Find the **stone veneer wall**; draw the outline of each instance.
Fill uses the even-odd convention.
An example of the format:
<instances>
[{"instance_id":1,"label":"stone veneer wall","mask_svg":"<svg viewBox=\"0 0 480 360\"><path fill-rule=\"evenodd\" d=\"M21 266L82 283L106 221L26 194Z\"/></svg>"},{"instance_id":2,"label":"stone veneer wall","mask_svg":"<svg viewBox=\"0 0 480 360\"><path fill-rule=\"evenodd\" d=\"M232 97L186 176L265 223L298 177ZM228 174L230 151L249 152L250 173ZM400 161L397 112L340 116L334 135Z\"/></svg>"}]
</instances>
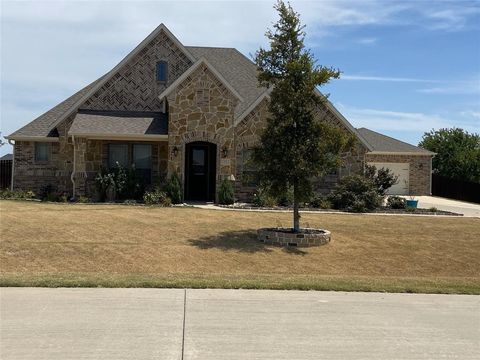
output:
<instances>
[{"instance_id":1,"label":"stone veneer wall","mask_svg":"<svg viewBox=\"0 0 480 360\"><path fill-rule=\"evenodd\" d=\"M80 138L75 140L76 162L75 184L76 186L76 195L86 195L91 197L95 195L95 185L94 181L95 177L102 167L108 167L108 148L110 144L130 144L129 150L132 150L131 146L134 144L148 144L152 146L152 185L161 177L165 176L167 169L167 142L142 142L103 140L89 140Z\"/></svg>"},{"instance_id":2,"label":"stone veneer wall","mask_svg":"<svg viewBox=\"0 0 480 360\"><path fill-rule=\"evenodd\" d=\"M146 46L132 59L126 64L108 81L82 105L82 108L90 109L109 110L152 111L162 111L163 106L158 96L185 71L191 66L192 62L186 56L163 31ZM168 82L161 82L156 80L156 63L161 60L168 61Z\"/></svg>"},{"instance_id":3,"label":"stone veneer wall","mask_svg":"<svg viewBox=\"0 0 480 360\"><path fill-rule=\"evenodd\" d=\"M72 187L70 179L70 175L73 168L73 146L71 141L71 137L67 137L67 132L73 120L74 115L62 122L57 128L59 135L59 142L51 142L51 156L49 161L45 163L35 163L35 142L29 141L16 141L14 154L15 158L14 181L14 189L19 190L32 190L38 193L42 187L49 185L54 186L59 193L66 192L71 192Z\"/></svg>"},{"instance_id":4,"label":"stone veneer wall","mask_svg":"<svg viewBox=\"0 0 480 360\"><path fill-rule=\"evenodd\" d=\"M186 79L168 96L169 130L168 157L168 173L177 172L184 179L185 145L191 142L198 141L210 142L217 145L217 169L216 180L217 190L220 180L234 173L234 161L235 163L233 136L233 121L234 109L238 101L205 65L202 65ZM227 151L227 157L221 156L221 151L224 147ZM176 156L172 155L174 146L180 151Z\"/></svg>"},{"instance_id":5,"label":"stone veneer wall","mask_svg":"<svg viewBox=\"0 0 480 360\"><path fill-rule=\"evenodd\" d=\"M265 99L248 115L239 123L235 127L236 157L236 199L247 202L251 200L256 187L242 179L245 168L244 160L245 156L245 151L252 148L258 143L261 132L265 129L268 115L268 100ZM327 193L332 190L335 185L341 177L363 171L365 152L368 150L357 140L353 150L343 155L344 161L344 166L339 169L335 174L330 174L322 178L315 179L313 184L316 192ZM333 125L344 129L348 131L343 123L339 120L335 114L324 105L320 105L315 114L316 117Z\"/></svg>"},{"instance_id":6,"label":"stone veneer wall","mask_svg":"<svg viewBox=\"0 0 480 360\"><path fill-rule=\"evenodd\" d=\"M366 153L366 162L380 162L403 163L410 163L409 172L409 195L431 195L431 156L413 155L390 155L370 154Z\"/></svg>"}]
</instances>

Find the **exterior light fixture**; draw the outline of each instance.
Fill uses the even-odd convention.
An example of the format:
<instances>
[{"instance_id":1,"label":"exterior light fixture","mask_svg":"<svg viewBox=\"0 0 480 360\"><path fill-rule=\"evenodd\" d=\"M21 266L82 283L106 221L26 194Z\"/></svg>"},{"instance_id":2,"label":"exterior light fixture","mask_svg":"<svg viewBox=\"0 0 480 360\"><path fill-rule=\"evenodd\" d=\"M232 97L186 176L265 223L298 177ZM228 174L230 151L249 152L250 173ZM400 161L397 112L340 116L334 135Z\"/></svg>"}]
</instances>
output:
<instances>
[{"instance_id":1,"label":"exterior light fixture","mask_svg":"<svg viewBox=\"0 0 480 360\"><path fill-rule=\"evenodd\" d=\"M231 181L235 181L235 176L232 174L231 173L228 177L228 180Z\"/></svg>"},{"instance_id":2,"label":"exterior light fixture","mask_svg":"<svg viewBox=\"0 0 480 360\"><path fill-rule=\"evenodd\" d=\"M172 153L174 157L177 157L179 150L177 146L174 146L172 150Z\"/></svg>"},{"instance_id":3,"label":"exterior light fixture","mask_svg":"<svg viewBox=\"0 0 480 360\"><path fill-rule=\"evenodd\" d=\"M222 149L222 154L224 158L226 158L228 154L228 149L225 145Z\"/></svg>"}]
</instances>

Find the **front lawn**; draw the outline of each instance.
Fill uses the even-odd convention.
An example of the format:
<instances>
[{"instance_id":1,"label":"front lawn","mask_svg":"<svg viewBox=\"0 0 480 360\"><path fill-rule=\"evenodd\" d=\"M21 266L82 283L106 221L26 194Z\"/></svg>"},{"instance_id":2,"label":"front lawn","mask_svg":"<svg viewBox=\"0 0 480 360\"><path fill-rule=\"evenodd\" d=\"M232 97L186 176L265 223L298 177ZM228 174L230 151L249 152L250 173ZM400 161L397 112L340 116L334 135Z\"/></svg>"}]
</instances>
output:
<instances>
[{"instance_id":1,"label":"front lawn","mask_svg":"<svg viewBox=\"0 0 480 360\"><path fill-rule=\"evenodd\" d=\"M260 227L290 226L291 214L284 213L205 210L189 208L163 208L120 205L54 204L20 201L0 201L1 228L0 257L0 284L4 286L98 286L133 287L201 287L299 289L459 293L480 294L480 219L470 218L424 217L340 214L302 214L303 225L325 228L333 232L332 243L325 246L305 249L283 248L261 244L256 239L256 229Z\"/></svg>"}]
</instances>

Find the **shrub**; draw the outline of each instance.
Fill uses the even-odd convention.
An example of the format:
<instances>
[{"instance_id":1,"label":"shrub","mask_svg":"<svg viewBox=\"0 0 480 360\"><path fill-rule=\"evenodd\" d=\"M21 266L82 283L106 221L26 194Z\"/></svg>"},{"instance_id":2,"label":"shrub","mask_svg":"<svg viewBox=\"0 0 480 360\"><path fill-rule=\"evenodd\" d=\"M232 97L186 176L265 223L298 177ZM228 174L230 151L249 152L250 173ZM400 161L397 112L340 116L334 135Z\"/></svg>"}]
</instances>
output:
<instances>
[{"instance_id":1,"label":"shrub","mask_svg":"<svg viewBox=\"0 0 480 360\"><path fill-rule=\"evenodd\" d=\"M225 205L229 205L234 204L234 189L231 181L225 179L221 182L218 194L219 203Z\"/></svg>"},{"instance_id":2,"label":"shrub","mask_svg":"<svg viewBox=\"0 0 480 360\"><path fill-rule=\"evenodd\" d=\"M105 202L107 197L107 192L114 184L114 174L109 172L106 168L102 168L96 176L95 179L95 184L99 201L101 202Z\"/></svg>"},{"instance_id":3,"label":"shrub","mask_svg":"<svg viewBox=\"0 0 480 360\"><path fill-rule=\"evenodd\" d=\"M319 194L315 194L312 198L309 203L309 207L310 206L314 208L326 209L330 209L332 207L332 203L330 201L326 196Z\"/></svg>"},{"instance_id":4,"label":"shrub","mask_svg":"<svg viewBox=\"0 0 480 360\"><path fill-rule=\"evenodd\" d=\"M398 176L394 175L390 170L385 168L381 168L377 170L375 166L366 165L365 167L364 176L369 179L373 182L378 192L381 196L385 196L387 190L392 186L398 182Z\"/></svg>"},{"instance_id":5,"label":"shrub","mask_svg":"<svg viewBox=\"0 0 480 360\"><path fill-rule=\"evenodd\" d=\"M12 191L8 189L3 189L5 190L0 190L0 199L5 199L3 200L10 199L23 199L21 200L28 199L32 199L36 197L36 194L32 191L28 191L16 190Z\"/></svg>"},{"instance_id":6,"label":"shrub","mask_svg":"<svg viewBox=\"0 0 480 360\"><path fill-rule=\"evenodd\" d=\"M253 197L253 201L252 201L255 206L262 207L273 207L277 205L277 201L274 197L270 195L266 189L262 187L259 187L256 193L254 193Z\"/></svg>"},{"instance_id":7,"label":"shrub","mask_svg":"<svg viewBox=\"0 0 480 360\"><path fill-rule=\"evenodd\" d=\"M436 212L439 210L435 207L430 207L428 210L431 212Z\"/></svg>"},{"instance_id":8,"label":"shrub","mask_svg":"<svg viewBox=\"0 0 480 360\"><path fill-rule=\"evenodd\" d=\"M166 207L171 206L171 202L170 198L166 195L166 193L157 189L154 189L156 190L150 192L146 192L143 196L143 200L146 205L159 205L164 206Z\"/></svg>"},{"instance_id":9,"label":"shrub","mask_svg":"<svg viewBox=\"0 0 480 360\"><path fill-rule=\"evenodd\" d=\"M329 198L334 208L354 212L363 212L375 209L380 206L383 198L378 192L376 186L371 179L365 177L360 175L350 175L341 179L334 190L330 195Z\"/></svg>"},{"instance_id":10,"label":"shrub","mask_svg":"<svg viewBox=\"0 0 480 360\"><path fill-rule=\"evenodd\" d=\"M43 201L56 202L60 200L60 196L56 193L56 189L52 184L49 184L41 186L39 193L39 198Z\"/></svg>"},{"instance_id":11,"label":"shrub","mask_svg":"<svg viewBox=\"0 0 480 360\"><path fill-rule=\"evenodd\" d=\"M172 204L178 204L182 203L182 186L181 181L177 173L173 173L170 177L166 182L163 188L166 194L171 200Z\"/></svg>"},{"instance_id":12,"label":"shrub","mask_svg":"<svg viewBox=\"0 0 480 360\"><path fill-rule=\"evenodd\" d=\"M387 207L391 208L392 209L405 209L406 207L406 200L403 198L399 196L389 196L387 200Z\"/></svg>"},{"instance_id":13,"label":"shrub","mask_svg":"<svg viewBox=\"0 0 480 360\"><path fill-rule=\"evenodd\" d=\"M87 197L83 196L80 196L77 201L80 203L90 203L91 201L91 199Z\"/></svg>"},{"instance_id":14,"label":"shrub","mask_svg":"<svg viewBox=\"0 0 480 360\"><path fill-rule=\"evenodd\" d=\"M285 206L285 207L294 205L293 204L294 197L293 194L293 189L291 188L285 193L284 193L276 198L276 203L280 206Z\"/></svg>"}]
</instances>

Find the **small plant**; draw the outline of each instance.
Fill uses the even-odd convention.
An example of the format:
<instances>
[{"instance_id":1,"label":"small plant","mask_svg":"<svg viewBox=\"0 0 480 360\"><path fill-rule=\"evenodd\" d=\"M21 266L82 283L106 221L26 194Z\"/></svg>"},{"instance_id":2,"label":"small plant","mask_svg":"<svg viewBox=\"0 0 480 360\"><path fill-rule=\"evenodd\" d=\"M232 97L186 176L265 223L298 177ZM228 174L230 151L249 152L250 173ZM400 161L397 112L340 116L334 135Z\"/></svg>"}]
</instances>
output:
<instances>
[{"instance_id":1,"label":"small plant","mask_svg":"<svg viewBox=\"0 0 480 360\"><path fill-rule=\"evenodd\" d=\"M438 210L436 207L430 207L428 210L431 212L435 213L439 211Z\"/></svg>"},{"instance_id":2,"label":"small plant","mask_svg":"<svg viewBox=\"0 0 480 360\"><path fill-rule=\"evenodd\" d=\"M80 196L77 201L79 203L90 203L91 201L92 200L88 197L82 196Z\"/></svg>"},{"instance_id":3,"label":"small plant","mask_svg":"<svg viewBox=\"0 0 480 360\"><path fill-rule=\"evenodd\" d=\"M178 204L182 203L182 186L181 181L177 173L173 173L170 177L166 182L163 188L166 194L171 200L172 204Z\"/></svg>"},{"instance_id":4,"label":"small plant","mask_svg":"<svg viewBox=\"0 0 480 360\"><path fill-rule=\"evenodd\" d=\"M59 201L60 199L59 195L56 192L56 188L51 184L46 184L48 185L44 185L40 188L39 197L42 201L55 202Z\"/></svg>"},{"instance_id":5,"label":"small plant","mask_svg":"<svg viewBox=\"0 0 480 360\"><path fill-rule=\"evenodd\" d=\"M310 201L309 206L315 208L326 209L330 209L332 206L331 202L329 201L327 197L321 194L315 194Z\"/></svg>"},{"instance_id":6,"label":"small plant","mask_svg":"<svg viewBox=\"0 0 480 360\"><path fill-rule=\"evenodd\" d=\"M18 199L23 200L28 199L32 199L36 197L36 194L32 191L28 191L16 190L12 191L9 189L5 189L0 191L0 199L5 199L3 200L10 199Z\"/></svg>"},{"instance_id":7,"label":"small plant","mask_svg":"<svg viewBox=\"0 0 480 360\"><path fill-rule=\"evenodd\" d=\"M132 199L128 199L124 201L123 204L128 205L136 205L137 203L137 201Z\"/></svg>"},{"instance_id":8,"label":"small plant","mask_svg":"<svg viewBox=\"0 0 480 360\"><path fill-rule=\"evenodd\" d=\"M143 196L143 200L146 205L157 205L164 206L166 207L171 206L171 200L167 195L166 193L157 189L154 189L156 190L150 192L146 192Z\"/></svg>"},{"instance_id":9,"label":"small plant","mask_svg":"<svg viewBox=\"0 0 480 360\"><path fill-rule=\"evenodd\" d=\"M114 186L114 175L107 170L106 168L102 168L95 178L95 183L99 202L105 202L107 197L107 193L109 189L113 186Z\"/></svg>"},{"instance_id":10,"label":"small plant","mask_svg":"<svg viewBox=\"0 0 480 360\"><path fill-rule=\"evenodd\" d=\"M416 208L412 206L406 206L405 210L409 212L415 212L416 210Z\"/></svg>"},{"instance_id":11,"label":"small plant","mask_svg":"<svg viewBox=\"0 0 480 360\"><path fill-rule=\"evenodd\" d=\"M275 198L269 194L267 190L263 187L259 187L257 191L253 196L253 200L252 201L255 206L262 207L273 207L277 206L277 202Z\"/></svg>"},{"instance_id":12,"label":"small plant","mask_svg":"<svg viewBox=\"0 0 480 360\"><path fill-rule=\"evenodd\" d=\"M405 209L406 207L406 200L403 198L399 196L389 196L387 200L387 207L393 209Z\"/></svg>"},{"instance_id":13,"label":"small plant","mask_svg":"<svg viewBox=\"0 0 480 360\"><path fill-rule=\"evenodd\" d=\"M231 181L225 179L221 182L218 194L219 203L225 205L229 205L234 204L234 189Z\"/></svg>"}]
</instances>

